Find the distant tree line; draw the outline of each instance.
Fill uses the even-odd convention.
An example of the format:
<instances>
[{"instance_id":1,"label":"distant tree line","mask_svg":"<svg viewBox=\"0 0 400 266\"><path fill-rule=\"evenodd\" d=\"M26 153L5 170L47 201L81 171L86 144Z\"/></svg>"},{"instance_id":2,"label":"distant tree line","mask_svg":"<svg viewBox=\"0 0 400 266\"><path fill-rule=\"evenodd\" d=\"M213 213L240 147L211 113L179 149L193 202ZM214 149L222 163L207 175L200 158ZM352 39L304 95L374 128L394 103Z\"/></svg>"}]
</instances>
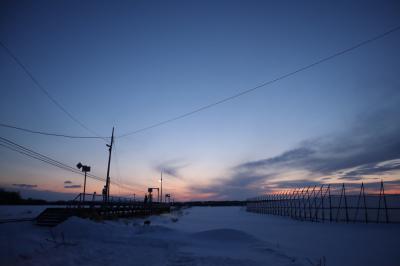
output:
<instances>
[{"instance_id":1,"label":"distant tree line","mask_svg":"<svg viewBox=\"0 0 400 266\"><path fill-rule=\"evenodd\" d=\"M0 205L65 205L69 202L65 201L48 201L41 199L31 199L33 198L23 199L19 192L13 191L7 191L0 187ZM195 206L245 206L247 201L191 201L189 202L175 202L174 205L177 206L190 206L188 207Z\"/></svg>"},{"instance_id":2,"label":"distant tree line","mask_svg":"<svg viewBox=\"0 0 400 266\"><path fill-rule=\"evenodd\" d=\"M22 199L19 193L20 192L6 191L4 189L0 188L0 204L13 204L17 202L20 202Z\"/></svg>"},{"instance_id":3,"label":"distant tree line","mask_svg":"<svg viewBox=\"0 0 400 266\"><path fill-rule=\"evenodd\" d=\"M33 198L23 199L18 191L6 191L5 189L1 188L0 189L0 205L31 205L58 204L58 201L57 203L53 202L47 202L46 200L38 199L31 199Z\"/></svg>"}]
</instances>

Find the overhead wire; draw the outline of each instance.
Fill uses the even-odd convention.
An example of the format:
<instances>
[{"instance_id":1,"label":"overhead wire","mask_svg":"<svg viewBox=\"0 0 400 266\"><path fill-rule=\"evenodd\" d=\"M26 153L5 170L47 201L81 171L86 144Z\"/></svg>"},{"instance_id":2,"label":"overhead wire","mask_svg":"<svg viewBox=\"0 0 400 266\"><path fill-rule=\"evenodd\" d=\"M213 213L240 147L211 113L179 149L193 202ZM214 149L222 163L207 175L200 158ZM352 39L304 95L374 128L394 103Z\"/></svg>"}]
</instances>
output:
<instances>
[{"instance_id":1,"label":"overhead wire","mask_svg":"<svg viewBox=\"0 0 400 266\"><path fill-rule=\"evenodd\" d=\"M32 73L22 62L2 41L0 41L0 45L5 51L20 67L32 81L41 92L63 112L72 120L86 130L92 134L98 137L100 137L97 133L88 127L74 116L53 97L49 92L38 80Z\"/></svg>"},{"instance_id":2,"label":"overhead wire","mask_svg":"<svg viewBox=\"0 0 400 266\"><path fill-rule=\"evenodd\" d=\"M21 131L30 133L35 134L44 135L48 136L61 137L75 139L109 139L110 137L90 136L82 136L70 135L54 133L48 132L40 131L24 128L11 125L2 123L0 123L0 127L14 129Z\"/></svg>"},{"instance_id":3,"label":"overhead wire","mask_svg":"<svg viewBox=\"0 0 400 266\"><path fill-rule=\"evenodd\" d=\"M139 129L116 136L115 138L121 138L132 135L164 125L197 113L242 96L252 92L258 89L262 88L294 75L307 70L325 62L345 54L385 37L395 32L400 30L400 25L366 40L360 42L348 48L339 51L331 55L325 57L292 71L260 84L256 86L242 91L214 102L185 113L150 125ZM16 129L30 133L53 136L71 138L100 138L106 141L110 137L101 137L78 120L73 116L52 97L48 92L38 81L20 60L13 54L11 50L0 41L0 44L5 50L25 72L42 92L72 119L97 137L72 136L65 134L58 134L41 131L37 131L1 123L0 126Z\"/></svg>"},{"instance_id":4,"label":"overhead wire","mask_svg":"<svg viewBox=\"0 0 400 266\"><path fill-rule=\"evenodd\" d=\"M113 147L113 152L115 160L116 172L116 179L118 180L114 180L114 183L118 185L119 187L120 188L131 191L134 190L138 190L130 185L123 183L122 177L121 177L119 160L116 142L117 142L114 138ZM120 189L118 192L121 193Z\"/></svg>"},{"instance_id":5,"label":"overhead wire","mask_svg":"<svg viewBox=\"0 0 400 266\"><path fill-rule=\"evenodd\" d=\"M59 168L68 171L75 173L75 174L84 175L84 173L73 167L54 159L28 148L16 143L16 142L10 140L0 136L0 146L19 153L29 157L43 162ZM87 173L87 177L97 181L105 182L106 179L90 173ZM128 185L117 182L110 182L117 186L122 187L126 189L132 189Z\"/></svg>"},{"instance_id":6,"label":"overhead wire","mask_svg":"<svg viewBox=\"0 0 400 266\"><path fill-rule=\"evenodd\" d=\"M27 156L41 161L59 168L82 175L83 173L77 169L73 167L59 161L37 152L31 149L25 147L10 140L3 137L0 137L0 142L1 146L2 146ZM99 181L104 181L105 183L105 179L89 173L87 175L88 177Z\"/></svg>"},{"instance_id":7,"label":"overhead wire","mask_svg":"<svg viewBox=\"0 0 400 266\"><path fill-rule=\"evenodd\" d=\"M256 90L267 86L307 70L337 57L341 56L366 45L383 38L395 32L400 30L400 25L385 32L363 41L356 44L348 48L339 51L335 53L315 61L297 69L260 84L254 87L245 90L214 102L203 106L183 114L161 121L139 129L119 135L117 138L122 138L127 136L136 134L154 128L164 125L189 116L224 103L232 100L239 97L250 93Z\"/></svg>"},{"instance_id":8,"label":"overhead wire","mask_svg":"<svg viewBox=\"0 0 400 266\"><path fill-rule=\"evenodd\" d=\"M116 148L117 148L116 142L114 139L114 142L113 151L115 159L116 173L117 181L120 182L121 180L120 173L119 162ZM119 189L119 195L121 191Z\"/></svg>"},{"instance_id":9,"label":"overhead wire","mask_svg":"<svg viewBox=\"0 0 400 266\"><path fill-rule=\"evenodd\" d=\"M218 105L232 100L252 92L256 90L267 86L307 70L316 66L357 49L387 36L395 32L400 30L400 25L387 31L368 39L358 43L348 48L344 49L299 68L253 87L198 108L193 110L171 118L155 123L137 130L125 133L118 136L115 138L121 138L132 135L179 120ZM29 70L11 51L11 50L0 41L0 44L9 55L24 71L41 91L61 110L62 110L68 117L97 137L90 137L76 136L38 131L28 129L5 124L0 124L0 126L11 128L35 134L71 138L101 138L107 142L107 138L100 136L77 119L60 104L38 81ZM3 140L1 146L18 152L25 155L53 165L57 167L77 173L83 174L72 167L71 167L28 149L25 148L17 144L0 137ZM100 181L105 181L105 179L90 174L91 177ZM119 184L121 186L125 186L127 185Z\"/></svg>"}]
</instances>

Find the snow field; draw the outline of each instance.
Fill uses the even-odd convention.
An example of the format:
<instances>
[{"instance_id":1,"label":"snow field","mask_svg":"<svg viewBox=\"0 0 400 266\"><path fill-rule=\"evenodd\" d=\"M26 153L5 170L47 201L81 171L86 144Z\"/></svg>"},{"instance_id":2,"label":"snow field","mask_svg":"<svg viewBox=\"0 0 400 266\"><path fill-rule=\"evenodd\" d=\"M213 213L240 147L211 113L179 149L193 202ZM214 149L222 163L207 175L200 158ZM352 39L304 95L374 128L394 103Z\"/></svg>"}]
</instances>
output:
<instances>
[{"instance_id":1,"label":"snow field","mask_svg":"<svg viewBox=\"0 0 400 266\"><path fill-rule=\"evenodd\" d=\"M398 265L399 259L397 243L400 230L400 225L348 224L330 224L303 222L281 217L248 213L241 207L195 207L163 215L150 217L151 226L143 226L144 219L123 219L115 221L96 222L73 217L52 229L39 227L29 222L4 224L0 224L0 265L118 265L165 265L169 266L226 265L317 265L319 260L324 256L327 265Z\"/></svg>"}]
</instances>

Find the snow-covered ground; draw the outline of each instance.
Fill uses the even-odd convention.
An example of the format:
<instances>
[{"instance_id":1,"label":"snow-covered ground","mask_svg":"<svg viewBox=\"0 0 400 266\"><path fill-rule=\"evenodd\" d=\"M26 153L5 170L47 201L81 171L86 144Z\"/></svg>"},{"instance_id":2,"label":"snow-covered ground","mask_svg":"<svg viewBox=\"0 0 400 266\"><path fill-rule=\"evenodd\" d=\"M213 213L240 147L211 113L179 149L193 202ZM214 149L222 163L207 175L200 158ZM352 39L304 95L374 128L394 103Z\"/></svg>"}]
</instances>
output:
<instances>
[{"instance_id":1,"label":"snow-covered ground","mask_svg":"<svg viewBox=\"0 0 400 266\"><path fill-rule=\"evenodd\" d=\"M327 265L399 265L400 257L397 244L400 231L400 225L370 224L327 224L295 221L287 218L249 213L240 207L195 207L166 215L150 217L151 226L143 226L143 219L134 219L114 221L96 222L73 217L53 229L38 227L29 222L0 224L0 265L169 265L219 265L318 265L317 261L325 257Z\"/></svg>"},{"instance_id":2,"label":"snow-covered ground","mask_svg":"<svg viewBox=\"0 0 400 266\"><path fill-rule=\"evenodd\" d=\"M400 265L399 243L400 239L400 224L372 224L318 223L297 221L286 217L248 213L245 208L235 207L223 207L205 208L199 207L186 210L187 214L182 217L178 223L168 225L172 228L192 232L222 228L229 228L241 231L273 244L292 256L311 259L315 261L325 256L327 265L372 265Z\"/></svg>"}]
</instances>

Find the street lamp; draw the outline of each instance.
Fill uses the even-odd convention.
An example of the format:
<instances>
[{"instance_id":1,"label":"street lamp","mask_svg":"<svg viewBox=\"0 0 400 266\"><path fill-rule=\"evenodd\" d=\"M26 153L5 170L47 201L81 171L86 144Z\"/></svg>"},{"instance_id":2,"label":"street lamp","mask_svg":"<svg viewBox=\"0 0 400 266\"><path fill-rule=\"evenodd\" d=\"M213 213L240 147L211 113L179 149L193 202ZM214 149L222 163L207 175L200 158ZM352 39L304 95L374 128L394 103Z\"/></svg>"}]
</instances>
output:
<instances>
[{"instance_id":1,"label":"street lamp","mask_svg":"<svg viewBox=\"0 0 400 266\"><path fill-rule=\"evenodd\" d=\"M85 198L86 182L87 172L90 172L91 169L90 166L84 165L83 166L81 162L79 162L76 166L78 167L76 168L83 170L81 171L85 173L84 178L84 183L83 198L83 202L85 202Z\"/></svg>"},{"instance_id":2,"label":"street lamp","mask_svg":"<svg viewBox=\"0 0 400 266\"><path fill-rule=\"evenodd\" d=\"M161 180L160 178L161 186L161 202L163 202L163 192L162 187L163 177L162 173L163 175L163 171L161 171Z\"/></svg>"}]
</instances>

